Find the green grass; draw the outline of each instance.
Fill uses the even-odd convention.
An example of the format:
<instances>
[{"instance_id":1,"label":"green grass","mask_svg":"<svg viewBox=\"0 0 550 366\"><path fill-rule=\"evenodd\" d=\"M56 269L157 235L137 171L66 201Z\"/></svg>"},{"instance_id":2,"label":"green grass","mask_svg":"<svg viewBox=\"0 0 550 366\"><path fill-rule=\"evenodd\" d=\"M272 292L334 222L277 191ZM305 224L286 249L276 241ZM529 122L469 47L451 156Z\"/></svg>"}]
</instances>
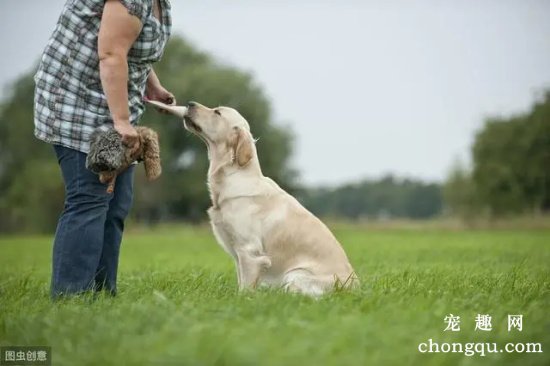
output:
<instances>
[{"instance_id":1,"label":"green grass","mask_svg":"<svg viewBox=\"0 0 550 366\"><path fill-rule=\"evenodd\" d=\"M339 226L335 229L362 281L360 289L350 292L340 292L315 300L274 290L262 290L256 293L238 294L232 261L216 244L208 228L183 227L135 230L125 236L119 274L119 294L116 298L88 296L52 303L48 295L51 237L5 237L0 240L0 345L51 345L55 365L392 365L487 364L550 365L550 230L515 231L372 230L351 226ZM463 354L419 353L418 344L431 338L435 342L495 342L500 349L508 342L536 342L542 344L543 353L500 353L468 357ZM443 319L449 312L462 317L461 332L445 332ZM506 314L524 314L523 332L507 332ZM492 315L492 332L473 331L477 313Z\"/></svg>"}]
</instances>

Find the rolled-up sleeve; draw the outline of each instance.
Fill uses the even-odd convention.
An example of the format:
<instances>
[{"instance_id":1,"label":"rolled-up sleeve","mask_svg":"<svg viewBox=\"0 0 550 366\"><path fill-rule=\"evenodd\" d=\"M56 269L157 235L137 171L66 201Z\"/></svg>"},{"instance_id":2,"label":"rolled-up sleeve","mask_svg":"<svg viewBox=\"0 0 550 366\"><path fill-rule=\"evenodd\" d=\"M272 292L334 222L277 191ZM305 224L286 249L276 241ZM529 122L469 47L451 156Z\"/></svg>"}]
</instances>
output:
<instances>
[{"instance_id":1,"label":"rolled-up sleeve","mask_svg":"<svg viewBox=\"0 0 550 366\"><path fill-rule=\"evenodd\" d=\"M148 17L148 8L145 0L119 0L126 8L130 14L136 17L140 20L143 25Z\"/></svg>"}]
</instances>

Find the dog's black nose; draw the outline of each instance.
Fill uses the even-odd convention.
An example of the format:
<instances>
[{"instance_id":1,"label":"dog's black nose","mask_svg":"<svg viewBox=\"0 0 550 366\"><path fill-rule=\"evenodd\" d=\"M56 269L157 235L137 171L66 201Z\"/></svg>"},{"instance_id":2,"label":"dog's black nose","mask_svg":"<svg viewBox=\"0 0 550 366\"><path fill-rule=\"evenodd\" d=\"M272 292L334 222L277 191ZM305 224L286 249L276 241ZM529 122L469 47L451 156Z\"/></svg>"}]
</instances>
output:
<instances>
[{"instance_id":1,"label":"dog's black nose","mask_svg":"<svg viewBox=\"0 0 550 366\"><path fill-rule=\"evenodd\" d=\"M197 102L191 101L189 102L188 103L188 108L195 107L197 104Z\"/></svg>"}]
</instances>

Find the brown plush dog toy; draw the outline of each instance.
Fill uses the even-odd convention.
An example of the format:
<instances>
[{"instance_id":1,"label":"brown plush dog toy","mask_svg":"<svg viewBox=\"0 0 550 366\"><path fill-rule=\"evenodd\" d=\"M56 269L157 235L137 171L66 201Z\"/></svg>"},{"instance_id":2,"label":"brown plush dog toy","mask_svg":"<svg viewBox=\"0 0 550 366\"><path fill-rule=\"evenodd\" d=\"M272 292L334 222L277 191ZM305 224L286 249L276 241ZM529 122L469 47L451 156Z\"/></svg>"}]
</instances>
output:
<instances>
[{"instance_id":1,"label":"brown plush dog toy","mask_svg":"<svg viewBox=\"0 0 550 366\"><path fill-rule=\"evenodd\" d=\"M99 175L100 183L108 183L107 192L112 194L114 187L117 175L126 169L135 162L143 161L147 178L152 181L161 175L161 170L160 151L157 133L152 129L145 127L137 127L136 129L139 137L137 150L133 152L122 143L121 135L112 128L106 130L99 128L94 131L90 138L90 149L86 161L86 167L93 172Z\"/></svg>"}]
</instances>

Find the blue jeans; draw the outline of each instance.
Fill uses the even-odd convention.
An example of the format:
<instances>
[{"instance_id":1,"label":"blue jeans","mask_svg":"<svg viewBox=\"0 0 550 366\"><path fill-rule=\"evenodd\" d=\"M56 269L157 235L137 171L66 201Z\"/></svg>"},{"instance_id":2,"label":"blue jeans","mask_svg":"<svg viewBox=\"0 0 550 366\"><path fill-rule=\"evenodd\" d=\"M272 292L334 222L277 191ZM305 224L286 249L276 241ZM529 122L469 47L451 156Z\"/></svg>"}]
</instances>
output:
<instances>
[{"instance_id":1,"label":"blue jeans","mask_svg":"<svg viewBox=\"0 0 550 366\"><path fill-rule=\"evenodd\" d=\"M55 152L62 172L65 186L65 203L63 211L58 222L53 249L51 292L52 297L75 294L91 290L99 291L103 289L114 295L116 291L117 272L120 247L125 221L131 207L133 192L133 166L117 176L114 193L107 193L107 185L100 183L98 176L85 168L86 154L66 147L54 145Z\"/></svg>"}]
</instances>

